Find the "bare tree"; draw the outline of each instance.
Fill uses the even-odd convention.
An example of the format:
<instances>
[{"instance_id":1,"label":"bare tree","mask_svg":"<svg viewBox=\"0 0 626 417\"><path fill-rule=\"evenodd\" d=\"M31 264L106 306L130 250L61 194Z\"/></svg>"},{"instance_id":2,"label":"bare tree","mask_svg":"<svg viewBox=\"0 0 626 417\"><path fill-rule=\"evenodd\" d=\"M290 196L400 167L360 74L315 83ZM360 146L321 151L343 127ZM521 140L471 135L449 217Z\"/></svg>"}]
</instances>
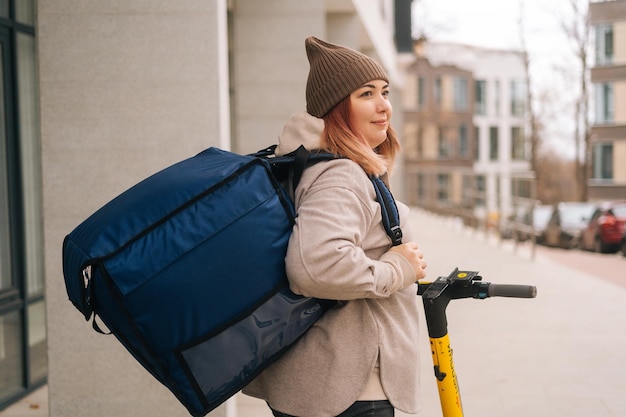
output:
<instances>
[{"instance_id":1,"label":"bare tree","mask_svg":"<svg viewBox=\"0 0 626 417\"><path fill-rule=\"evenodd\" d=\"M528 136L530 141L531 149L530 163L531 169L535 174L535 179L536 183L541 182L541 173L538 169L538 155L540 143L540 127L541 123L534 102L534 97L533 90L534 86L530 71L531 61L527 47L524 23L524 0L519 0L520 10L518 23L520 36L520 40L523 57L523 62L525 74L526 94L526 109L529 126Z\"/></svg>"},{"instance_id":2,"label":"bare tree","mask_svg":"<svg viewBox=\"0 0 626 417\"><path fill-rule=\"evenodd\" d=\"M585 202L588 198L588 183L591 155L591 141L589 113L589 83L588 79L589 63L589 48L590 30L588 4L587 0L570 0L571 14L569 18L563 18L560 22L561 27L573 46L578 65L576 77L579 85L578 95L575 100L574 111L576 155L576 175L578 187L578 199Z\"/></svg>"},{"instance_id":3,"label":"bare tree","mask_svg":"<svg viewBox=\"0 0 626 417\"><path fill-rule=\"evenodd\" d=\"M537 170L542 179L541 183L537 183L537 198L544 204L555 204L562 201L574 201L577 197L575 173L577 169L576 162L572 160L565 158L556 151L548 149L538 155L537 164Z\"/></svg>"}]
</instances>

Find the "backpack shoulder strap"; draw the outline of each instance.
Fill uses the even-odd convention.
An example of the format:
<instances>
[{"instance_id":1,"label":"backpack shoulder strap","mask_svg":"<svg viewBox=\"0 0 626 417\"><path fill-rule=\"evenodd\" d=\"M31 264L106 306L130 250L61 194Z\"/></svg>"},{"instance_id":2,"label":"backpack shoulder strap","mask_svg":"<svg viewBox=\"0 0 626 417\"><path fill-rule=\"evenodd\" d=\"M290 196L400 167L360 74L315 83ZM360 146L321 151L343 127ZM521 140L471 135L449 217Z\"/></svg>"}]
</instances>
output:
<instances>
[{"instance_id":1,"label":"backpack shoulder strap","mask_svg":"<svg viewBox=\"0 0 626 417\"><path fill-rule=\"evenodd\" d=\"M305 168L311 161L309 161L311 153L302 145L300 145L297 150L293 153L294 159L293 165L291 171L289 189L290 194L292 194L292 199L295 192L295 190L300 181Z\"/></svg>"},{"instance_id":2,"label":"backpack shoulder strap","mask_svg":"<svg viewBox=\"0 0 626 417\"><path fill-rule=\"evenodd\" d=\"M292 201L294 201L295 190L301 179L303 173L306 167L318 162L326 160L336 159L342 157L327 152L317 151L311 152L301 145L294 151L283 156L272 158L272 163L274 168L287 166L289 168L287 174L287 191ZM378 201L381 207L383 225L394 246L398 245L402 243L402 231L400 227L400 221L396 203L390 191L383 181L379 177L371 175L370 179L374 187ZM272 145L251 155L258 157L267 158L274 156L277 145Z\"/></svg>"},{"instance_id":3,"label":"backpack shoulder strap","mask_svg":"<svg viewBox=\"0 0 626 417\"><path fill-rule=\"evenodd\" d=\"M400 226L400 222L398 210L393 196L388 188L381 178L376 176L371 175L370 178L374 187L379 203L381 204L383 220L383 224L388 235L392 241L392 245L396 246L401 244L403 235Z\"/></svg>"},{"instance_id":4,"label":"backpack shoulder strap","mask_svg":"<svg viewBox=\"0 0 626 417\"><path fill-rule=\"evenodd\" d=\"M392 242L393 247L402 243L402 231L400 227L400 223L398 209L392 194L382 179L373 175L369 175L370 179L374 187L376 193L377 199L381 206L382 220L386 231ZM319 161L339 158L339 156L323 152L314 152L312 153L301 145L294 153L294 162L289 187L290 193L294 193L306 166Z\"/></svg>"}]
</instances>

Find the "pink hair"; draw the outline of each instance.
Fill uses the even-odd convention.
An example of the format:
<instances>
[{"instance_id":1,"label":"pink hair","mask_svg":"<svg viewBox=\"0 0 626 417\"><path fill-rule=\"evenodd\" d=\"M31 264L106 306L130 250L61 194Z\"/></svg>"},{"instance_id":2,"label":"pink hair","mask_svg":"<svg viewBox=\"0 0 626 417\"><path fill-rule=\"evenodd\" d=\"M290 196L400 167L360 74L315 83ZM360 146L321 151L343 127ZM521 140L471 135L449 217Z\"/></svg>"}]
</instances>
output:
<instances>
[{"instance_id":1,"label":"pink hair","mask_svg":"<svg viewBox=\"0 0 626 417\"><path fill-rule=\"evenodd\" d=\"M367 173L380 176L386 172L391 172L396 156L400 149L400 144L394 130L389 126L387 130L387 139L375 149L371 149L365 138L354 131L350 115L350 99L347 97L340 102L324 117L325 125L321 138L321 147L330 152L350 159L360 165Z\"/></svg>"}]
</instances>

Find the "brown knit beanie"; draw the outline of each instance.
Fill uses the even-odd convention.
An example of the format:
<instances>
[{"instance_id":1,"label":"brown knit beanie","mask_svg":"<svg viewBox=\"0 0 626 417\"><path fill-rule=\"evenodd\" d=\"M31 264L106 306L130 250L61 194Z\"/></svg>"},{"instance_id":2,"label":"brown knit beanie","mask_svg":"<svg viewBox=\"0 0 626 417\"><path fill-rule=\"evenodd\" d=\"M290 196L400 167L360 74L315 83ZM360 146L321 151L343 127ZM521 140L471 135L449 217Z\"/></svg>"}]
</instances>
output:
<instances>
[{"instance_id":1,"label":"brown knit beanie","mask_svg":"<svg viewBox=\"0 0 626 417\"><path fill-rule=\"evenodd\" d=\"M356 89L360 87L368 81L379 80L389 81L387 75L381 65L373 59L362 53L348 48L325 42L312 36L305 40L306 51L310 66L306 89L306 100L307 112L316 117L320 118L327 114L331 109Z\"/></svg>"}]
</instances>

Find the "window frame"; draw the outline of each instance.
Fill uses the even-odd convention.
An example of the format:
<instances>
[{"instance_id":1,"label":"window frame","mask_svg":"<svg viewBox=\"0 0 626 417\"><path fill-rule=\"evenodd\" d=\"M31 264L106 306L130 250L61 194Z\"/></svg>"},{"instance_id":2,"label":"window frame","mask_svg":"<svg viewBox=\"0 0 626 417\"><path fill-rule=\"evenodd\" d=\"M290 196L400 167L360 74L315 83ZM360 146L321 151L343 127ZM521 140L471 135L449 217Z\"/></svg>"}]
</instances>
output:
<instances>
[{"instance_id":1,"label":"window frame","mask_svg":"<svg viewBox=\"0 0 626 417\"><path fill-rule=\"evenodd\" d=\"M499 161L499 130L498 126L489 126L489 161Z\"/></svg>"},{"instance_id":2,"label":"window frame","mask_svg":"<svg viewBox=\"0 0 626 417\"><path fill-rule=\"evenodd\" d=\"M593 179L600 180L614 180L614 161L613 157L614 153L614 148L613 143L602 142L594 144L592 152L592 169Z\"/></svg>"},{"instance_id":3,"label":"window frame","mask_svg":"<svg viewBox=\"0 0 626 417\"><path fill-rule=\"evenodd\" d=\"M510 83L510 115L516 117L520 117L524 116L526 107L526 86L525 82L518 80L512 80Z\"/></svg>"},{"instance_id":4,"label":"window frame","mask_svg":"<svg viewBox=\"0 0 626 417\"><path fill-rule=\"evenodd\" d=\"M474 103L475 101L474 109L476 115L487 115L487 84L486 80L475 80L475 96Z\"/></svg>"},{"instance_id":5,"label":"window frame","mask_svg":"<svg viewBox=\"0 0 626 417\"><path fill-rule=\"evenodd\" d=\"M457 112L463 112L468 110L469 106L469 86L467 78L462 76L454 76L453 79L453 110Z\"/></svg>"},{"instance_id":6,"label":"window frame","mask_svg":"<svg viewBox=\"0 0 626 417\"><path fill-rule=\"evenodd\" d=\"M615 104L614 87L613 82L603 82L594 84L595 90L595 115L596 123L599 124L610 123L614 121L614 108Z\"/></svg>"},{"instance_id":7,"label":"window frame","mask_svg":"<svg viewBox=\"0 0 626 417\"><path fill-rule=\"evenodd\" d=\"M608 23L604 24L599 24L595 26L595 53L596 65L602 66L603 65L609 65L613 63L614 51L614 29L612 24Z\"/></svg>"},{"instance_id":8,"label":"window frame","mask_svg":"<svg viewBox=\"0 0 626 417\"><path fill-rule=\"evenodd\" d=\"M0 364L0 369L15 369L19 371L14 380L8 381L0 395L0 410L46 383L48 369L46 352L47 334L41 330L45 323L44 270L40 267L33 276L31 269L31 261L35 256L31 255L32 244L37 245L37 254L43 254L43 228L29 229L28 219L42 219L41 189L39 119L37 61L35 31L35 0L7 0L8 13L0 17L0 42L2 46L2 63L5 136L0 144L5 150L3 157L6 163L6 188L1 197L8 201L9 235L10 254L0 253L4 261L10 263L10 286L0 291L0 315L12 318L10 324L20 340L13 340L19 352ZM12 331L10 327L3 326L0 331ZM35 200L37 207L26 206ZM30 209L29 214L24 214L24 208ZM31 172L33 166L38 168Z\"/></svg>"},{"instance_id":9,"label":"window frame","mask_svg":"<svg viewBox=\"0 0 626 417\"><path fill-rule=\"evenodd\" d=\"M511 159L517 161L526 159L526 140L524 135L524 131L523 127L519 126L511 126Z\"/></svg>"}]
</instances>

